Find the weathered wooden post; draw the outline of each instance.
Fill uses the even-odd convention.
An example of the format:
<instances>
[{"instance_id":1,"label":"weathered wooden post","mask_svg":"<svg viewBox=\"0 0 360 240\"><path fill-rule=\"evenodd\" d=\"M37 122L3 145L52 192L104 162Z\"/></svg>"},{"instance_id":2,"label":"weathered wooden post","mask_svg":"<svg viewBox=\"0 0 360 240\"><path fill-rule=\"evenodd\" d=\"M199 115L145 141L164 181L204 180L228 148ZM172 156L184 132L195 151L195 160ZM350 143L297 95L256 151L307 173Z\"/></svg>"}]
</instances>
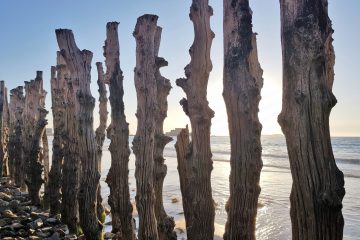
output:
<instances>
[{"instance_id":1,"label":"weathered wooden post","mask_svg":"<svg viewBox=\"0 0 360 240\"><path fill-rule=\"evenodd\" d=\"M25 103L25 100L22 86L18 86L20 87L15 88L10 91L10 103L9 107L10 113L10 126L9 149L9 153L10 169L11 175L16 185L24 188L25 183L24 178L25 173L24 170L24 165L22 153L22 134L23 124L22 115Z\"/></svg>"},{"instance_id":2,"label":"weathered wooden post","mask_svg":"<svg viewBox=\"0 0 360 240\"><path fill-rule=\"evenodd\" d=\"M53 158L52 160L57 165L52 174L57 175L61 180L61 215L62 221L68 225L70 232L74 233L78 233L79 229L79 217L78 213L79 209L78 202L78 195L80 176L81 171L80 166L80 160L78 157L78 142L76 139L76 125L75 106L73 96L73 85L70 71L63 56L59 51L57 54L57 67L56 65L57 74L56 79L53 80L55 90L58 93L54 98L60 97L52 100L57 102L56 110L57 114L56 122L59 124L56 128L58 129L56 144L60 144L56 151L59 153L58 158ZM54 189L53 196L55 202L55 197L59 194L56 193L57 189ZM54 175L54 185L59 180ZM63 97L62 98L63 102L61 103L60 93ZM61 162L63 162L61 173Z\"/></svg>"},{"instance_id":3,"label":"weathered wooden post","mask_svg":"<svg viewBox=\"0 0 360 240\"><path fill-rule=\"evenodd\" d=\"M230 196L226 206L228 217L225 230L224 239L228 240L233 239L256 239L255 235L256 219L258 203L258 198L261 190L259 184L261 168L262 168L261 149L261 125L258 118L260 94L263 83L262 74L263 72L258 61L256 39L256 35L252 30L252 12L249 5L249 0L224 0L224 56L223 95L226 105L228 117L231 151Z\"/></svg>"},{"instance_id":4,"label":"weathered wooden post","mask_svg":"<svg viewBox=\"0 0 360 240\"><path fill-rule=\"evenodd\" d=\"M65 134L66 114L67 92L67 83L65 78L67 73L66 65L59 52L57 52L57 66L51 66L51 91L52 103L53 125L52 163L51 168L49 174L48 193L48 197L50 209L50 214L54 215L61 212L61 194L62 178L63 156L63 137ZM66 211L65 209L62 211Z\"/></svg>"},{"instance_id":5,"label":"weathered wooden post","mask_svg":"<svg viewBox=\"0 0 360 240\"><path fill-rule=\"evenodd\" d=\"M107 100L108 102L107 96L106 83L102 63L98 62L96 63L98 75L97 85L98 83L99 101L99 113L100 119L99 125L95 132L96 137L97 149L97 169L101 177L101 166L102 150L105 139L105 133L107 125L107 118L108 114L107 109ZM104 208L102 204L101 187L99 181L97 192L97 215L99 220L104 221L106 216L104 212Z\"/></svg>"},{"instance_id":6,"label":"weathered wooden post","mask_svg":"<svg viewBox=\"0 0 360 240\"><path fill-rule=\"evenodd\" d=\"M86 50L80 51L76 45L74 36L71 30L63 29L56 29L56 35L61 54L70 73L69 92L68 104L72 106L67 108L68 140L67 152L64 156L65 159L71 155L70 160L73 160L73 164L77 166L81 166L81 174L76 173L80 178L80 187L78 193L78 200L80 225L87 239L101 239L102 224L98 221L96 209L97 205L97 186L100 176L97 167L97 147L93 125L93 110L95 105L95 101L91 94L90 88L91 76L90 72L91 68L92 52ZM75 181L72 186L67 187L75 188L79 185ZM72 223L76 225L76 220ZM75 168L75 171L80 170ZM75 201L70 204L75 204Z\"/></svg>"},{"instance_id":7,"label":"weathered wooden post","mask_svg":"<svg viewBox=\"0 0 360 240\"><path fill-rule=\"evenodd\" d=\"M25 104L22 116L23 118L23 129L22 133L23 137L23 150L26 176L25 177L25 182L27 186L32 204L36 205L40 205L40 197L39 192L41 187L44 182L43 177L42 179L43 167L42 160L40 154L41 146L40 148L40 143L47 124L46 116L48 112L45 108L45 102L46 92L43 88L43 84L42 71L37 71L35 80L31 80L30 82L25 82Z\"/></svg>"},{"instance_id":8,"label":"weathered wooden post","mask_svg":"<svg viewBox=\"0 0 360 240\"><path fill-rule=\"evenodd\" d=\"M8 162L9 158L8 149L9 138L10 116L7 95L7 88L5 87L5 83L4 81L0 81L0 139L0 177L9 175L9 166Z\"/></svg>"},{"instance_id":9,"label":"weathered wooden post","mask_svg":"<svg viewBox=\"0 0 360 240\"><path fill-rule=\"evenodd\" d=\"M158 56L160 45L162 29L161 27L157 27L154 42L154 48L156 68L155 74L157 91L157 110L155 118L155 133L154 156L154 186L156 202L155 203L155 214L157 219L159 239L164 240L177 239L176 234L174 231L175 224L174 219L166 214L163 203L163 185L164 179L167 173L167 167L164 163L163 150L164 152L165 145L172 141L172 138L165 135L163 129L164 121L167 115L168 106L167 97L171 89L171 85L170 80L162 76L160 72L160 68L168 65L168 63L165 59Z\"/></svg>"},{"instance_id":10,"label":"weathered wooden post","mask_svg":"<svg viewBox=\"0 0 360 240\"><path fill-rule=\"evenodd\" d=\"M44 168L44 182L45 188L47 188L48 182L49 172L50 168L49 161L49 152L48 139L46 129L45 130L43 133L41 141L42 143L41 160L43 164Z\"/></svg>"},{"instance_id":11,"label":"weathered wooden post","mask_svg":"<svg viewBox=\"0 0 360 240\"><path fill-rule=\"evenodd\" d=\"M49 173L50 169L49 156L49 150L48 139L46 129L45 129L44 133L43 133L41 141L42 145L42 148L40 154L40 158L43 165L44 186L43 205L42 203L44 209L48 209L50 208L49 197L49 190L48 186L49 182Z\"/></svg>"},{"instance_id":12,"label":"weathered wooden post","mask_svg":"<svg viewBox=\"0 0 360 240\"><path fill-rule=\"evenodd\" d=\"M281 14L281 28L283 59L283 100L282 111L278 119L286 138L287 145L293 181L290 199L291 203L292 239L343 239L344 220L342 214L342 200L345 194L343 173L339 170L334 159L330 137L329 122L329 117L331 110L335 105L337 101L332 92L334 77L334 68L335 56L332 44L332 37L333 31L331 21L328 15L328 0L303 1L297 0L292 1L280 0Z\"/></svg>"},{"instance_id":13,"label":"weathered wooden post","mask_svg":"<svg viewBox=\"0 0 360 240\"><path fill-rule=\"evenodd\" d=\"M207 96L207 87L209 74L212 69L212 65L210 57L210 50L214 34L210 27L210 18L213 14L213 10L208 4L208 0L193 0L190 10L190 18L193 22L194 26L195 39L189 51L191 58L190 64L185 67L185 72L186 78L177 79L176 84L182 88L187 95L187 99L182 99L180 103L183 107L185 113L189 116L192 130L192 142L187 139L189 134L186 128L180 133L176 144L181 191L182 192L184 212L186 221L187 235L189 239L213 239L214 233L214 218L215 212L211 186L212 156L210 145L210 131L211 123L214 113L208 105Z\"/></svg>"},{"instance_id":14,"label":"weathered wooden post","mask_svg":"<svg viewBox=\"0 0 360 240\"><path fill-rule=\"evenodd\" d=\"M134 77L137 94L137 101L138 105L136 115L138 119L137 131L133 141L133 150L136 157L136 168L135 172L137 192L136 198L136 202L139 215L139 228L138 235L140 240L150 239L157 240L159 239L157 228L157 222L155 214L155 206L154 177L154 154L155 132L155 126L157 106L157 90L155 74L156 70L154 41L157 27L157 16L147 14L138 18L133 35L136 40L136 67L134 71Z\"/></svg>"},{"instance_id":15,"label":"weathered wooden post","mask_svg":"<svg viewBox=\"0 0 360 240\"><path fill-rule=\"evenodd\" d=\"M130 152L129 145L129 129L124 110L124 106L123 97L124 93L123 84L123 76L120 67L120 54L118 34L118 22L109 22L106 26L106 39L104 49L104 54L106 66L106 81L109 86L109 90L110 94L109 99L111 107L111 122L107 130L107 136L111 141L109 148L111 155L111 166L106 181L110 189L110 195L107 201L111 207L112 225L112 231L117 237L131 240L136 240L132 218L132 206L130 200L130 196L128 178L129 170L128 165Z\"/></svg>"}]
</instances>

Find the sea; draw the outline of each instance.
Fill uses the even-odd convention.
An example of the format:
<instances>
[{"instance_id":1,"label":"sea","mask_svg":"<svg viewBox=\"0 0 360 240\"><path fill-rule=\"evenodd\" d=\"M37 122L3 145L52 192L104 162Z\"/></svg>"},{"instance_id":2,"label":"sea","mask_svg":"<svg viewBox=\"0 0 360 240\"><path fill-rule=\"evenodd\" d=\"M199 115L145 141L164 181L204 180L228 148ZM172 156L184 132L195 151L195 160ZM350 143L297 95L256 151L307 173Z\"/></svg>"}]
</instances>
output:
<instances>
[{"instance_id":1,"label":"sea","mask_svg":"<svg viewBox=\"0 0 360 240\"><path fill-rule=\"evenodd\" d=\"M258 240L274 239L279 240L291 239L290 204L289 199L292 181L284 135L264 135L262 139L262 153L263 167L260 180L261 190L256 227L256 236ZM340 169L344 173L346 194L343 200L343 213L345 221L344 234L344 239L360 239L360 137L332 137L332 144L337 164ZM216 204L215 229L215 239L221 239L224 232L227 215L225 209L225 205L229 197L230 151L229 137L212 136L211 145L213 155L212 188L213 198ZM176 222L176 230L178 234L178 239L186 239L185 223L182 205L182 199L180 190L175 147L176 138L165 147L164 155L168 169L164 183L163 200L168 215L173 216ZM108 149L110 142L107 138L104 144L103 151L101 180L102 192L104 199L104 205L108 206L107 201L109 189L105 181L111 162L110 153ZM134 175L135 165L135 156L131 153L129 165L129 177L131 200L135 206L136 183ZM138 221L136 209L134 209L134 218ZM111 231L111 225L106 225L106 231ZM133 139L131 135L129 140L130 146ZM111 221L111 216L107 217L107 222Z\"/></svg>"}]
</instances>

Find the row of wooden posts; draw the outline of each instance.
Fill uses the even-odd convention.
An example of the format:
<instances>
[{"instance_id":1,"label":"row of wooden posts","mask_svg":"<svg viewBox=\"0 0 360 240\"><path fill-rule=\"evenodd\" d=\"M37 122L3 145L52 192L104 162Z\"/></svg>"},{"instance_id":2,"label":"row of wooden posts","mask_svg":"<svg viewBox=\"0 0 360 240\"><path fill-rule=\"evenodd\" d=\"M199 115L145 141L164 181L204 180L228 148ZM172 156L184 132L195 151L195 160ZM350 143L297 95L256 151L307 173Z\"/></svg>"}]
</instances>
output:
<instances>
[{"instance_id":1,"label":"row of wooden posts","mask_svg":"<svg viewBox=\"0 0 360 240\"><path fill-rule=\"evenodd\" d=\"M36 79L25 83L25 97L21 86L11 90L9 107L4 82L0 82L1 144L2 173L11 177L18 186L26 186L34 204L41 204L39 192L43 182L45 187L44 205L50 207L51 214L61 213L62 221L68 225L71 232L79 233L81 227L87 239L101 239L104 212L99 182L102 150L106 132L110 140L111 166L106 181L110 189L109 203L111 207L112 229L118 239L136 239L128 183L128 166L130 151L128 140L129 130L124 111L123 90L123 79L119 57L118 22L109 22L107 27L104 51L106 74L101 63L96 63L98 74L100 125L93 131L93 112L95 101L90 91L92 53L87 50L80 51L76 44L72 31L65 29L55 30L60 51L57 55L57 65L51 68L51 91L54 134L52 163L50 172L47 137L45 129L47 112L44 107L46 92L43 88L42 72L37 72ZM337 102L332 92L334 76L334 56L331 21L328 16L327 0L295 1L280 0L283 59L283 109L278 119L286 138L293 180L291 196L292 239L342 239L343 228L342 201L345 193L343 173L336 166L330 142L329 117L331 109ZM226 206L228 214L224 239L255 239L257 204L260 191L259 180L262 167L260 137L262 128L258 118L260 94L263 85L262 72L257 56L256 35L252 29L252 14L248 0L224 0L224 87L223 94L227 109L231 146L230 197ZM134 77L138 103L137 112L138 125L132 148L136 158L136 203L139 215L138 239L176 239L174 219L165 212L162 199L163 182L167 171L163 156L164 146L172 140L163 134L163 125L167 112L167 97L171 88L170 81L161 75L159 69L167 65L166 60L158 56L162 29L157 24L158 17L154 15L139 16L133 35L136 41L136 65ZM183 129L177 138L176 147L179 174L188 239L201 240L213 239L215 213L211 187L212 156L210 145L210 127L214 112L210 109L207 99L207 85L212 66L210 58L211 43L215 36L210 27L210 18L213 12L207 0L193 0L190 10L190 18L194 24L195 39L190 49L191 62L185 67L185 78L178 79L175 84L182 88L187 96L180 102L191 123L191 140L188 129ZM110 91L111 123L107 128L107 85Z\"/></svg>"}]
</instances>

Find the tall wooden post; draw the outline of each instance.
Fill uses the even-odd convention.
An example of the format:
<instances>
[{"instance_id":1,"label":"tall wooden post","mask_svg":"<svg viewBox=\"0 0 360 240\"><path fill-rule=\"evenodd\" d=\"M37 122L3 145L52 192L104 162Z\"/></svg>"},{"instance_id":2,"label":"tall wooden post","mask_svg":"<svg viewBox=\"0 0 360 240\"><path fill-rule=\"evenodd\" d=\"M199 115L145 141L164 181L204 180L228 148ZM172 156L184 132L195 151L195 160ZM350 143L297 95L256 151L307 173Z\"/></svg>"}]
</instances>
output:
<instances>
[{"instance_id":1,"label":"tall wooden post","mask_svg":"<svg viewBox=\"0 0 360 240\"><path fill-rule=\"evenodd\" d=\"M155 126L157 106L157 91L155 74L156 70L154 41L157 27L157 21L158 17L154 15L143 15L137 19L136 27L133 34L136 40L136 67L134 71L135 85L137 93L137 101L138 105L136 115L138 119L137 131L133 141L133 150L136 157L136 168L135 172L137 192L136 198L136 202L139 215L139 230L138 235L140 240L150 239L157 240L159 239L157 228L157 222L155 214L155 206L154 177L154 154L155 132Z\"/></svg>"},{"instance_id":2,"label":"tall wooden post","mask_svg":"<svg viewBox=\"0 0 360 240\"><path fill-rule=\"evenodd\" d=\"M0 81L0 139L0 177L9 175L9 155L8 151L9 135L10 116L7 95L7 88L5 87L5 83L4 81Z\"/></svg>"},{"instance_id":3,"label":"tall wooden post","mask_svg":"<svg viewBox=\"0 0 360 240\"><path fill-rule=\"evenodd\" d=\"M107 109L107 100L108 102L107 96L106 83L102 63L98 62L96 63L98 75L97 85L98 83L99 101L99 125L95 132L96 137L97 149L97 169L101 177L101 166L102 150L105 139L105 133L107 125L107 118L108 114ZM104 220L104 208L102 204L101 187L99 181L97 192L97 215L99 220Z\"/></svg>"},{"instance_id":4,"label":"tall wooden post","mask_svg":"<svg viewBox=\"0 0 360 240\"><path fill-rule=\"evenodd\" d=\"M208 105L207 96L207 86L210 73L212 69L212 65L210 57L210 50L213 38L215 36L210 27L210 18L213 14L213 10L208 4L209 0L193 0L190 10L190 18L193 22L194 26L195 39L189 51L191 58L190 64L185 67L185 72L186 78L177 79L176 84L182 88L186 94L187 98L180 101L185 113L189 116L192 130L191 143L188 138L188 130L184 130L180 133L176 144L181 191L183 198L183 204L186 223L187 234L189 239L213 239L214 233L214 217L215 213L214 204L212 197L211 182L211 172L213 168L213 164L211 159L212 155L210 145L210 131L211 123L214 113Z\"/></svg>"},{"instance_id":5,"label":"tall wooden post","mask_svg":"<svg viewBox=\"0 0 360 240\"><path fill-rule=\"evenodd\" d=\"M35 80L31 80L30 82L25 82L25 105L22 117L23 117L23 131L22 131L24 143L23 144L23 152L25 161L25 174L26 172L25 182L27 186L32 204L36 205L40 205L40 197L39 192L41 187L44 182L42 177L43 171L43 167L42 160L40 156L40 143L47 124L46 116L48 112L45 109L45 102L46 92L43 88L43 80L41 71L37 71Z\"/></svg>"},{"instance_id":6,"label":"tall wooden post","mask_svg":"<svg viewBox=\"0 0 360 240\"><path fill-rule=\"evenodd\" d=\"M231 151L230 196L226 206L228 217L225 230L224 239L256 239L255 233L258 198L260 193L259 179L262 166L261 153L261 125L258 118L260 96L260 92L263 85L262 70L258 61L256 39L256 35L252 30L252 12L249 6L249 0L224 0L224 67L223 84L224 86L223 95L226 105L228 117Z\"/></svg>"},{"instance_id":7,"label":"tall wooden post","mask_svg":"<svg viewBox=\"0 0 360 240\"><path fill-rule=\"evenodd\" d=\"M163 185L164 179L167 173L167 167L164 163L165 160L163 154L164 149L167 144L172 141L171 137L165 135L163 129L164 121L167 115L168 106L167 97L169 95L171 88L170 80L162 76L160 72L160 68L168 65L168 63L165 59L158 56L160 45L162 29L161 27L157 27L154 41L156 70L155 74L157 91L157 110L155 118L155 133L154 156L154 186L156 202L155 203L155 214L157 219L159 239L164 240L177 239L174 229L175 225L174 219L166 214L163 203Z\"/></svg>"},{"instance_id":8,"label":"tall wooden post","mask_svg":"<svg viewBox=\"0 0 360 240\"><path fill-rule=\"evenodd\" d=\"M109 99L111 107L111 123L107 130L107 136L111 141L109 148L111 155L111 166L106 181L110 189L110 195L107 201L111 207L112 225L112 231L117 237L132 240L136 240L132 218L132 206L130 200L129 184L128 179L129 170L128 165L130 152L129 145L129 128L124 111L124 106L123 97L124 93L122 72L120 68L120 51L118 35L118 22L109 22L106 26L106 39L104 48L104 52L106 67L106 81L109 86L109 90L110 94Z\"/></svg>"},{"instance_id":9,"label":"tall wooden post","mask_svg":"<svg viewBox=\"0 0 360 240\"><path fill-rule=\"evenodd\" d=\"M57 54L57 66L51 67L51 90L52 104L53 124L52 163L51 168L49 173L48 194L49 203L50 207L50 213L53 215L57 214L61 212L61 198L62 176L63 172L62 171L64 158L63 157L63 142L65 134L67 94L67 84L66 79L67 71L66 66L62 57L58 51ZM70 196L63 196L64 202L67 203L66 198ZM63 212L68 210L64 209L63 208ZM62 206L66 206L65 204Z\"/></svg>"},{"instance_id":10,"label":"tall wooden post","mask_svg":"<svg viewBox=\"0 0 360 240\"><path fill-rule=\"evenodd\" d=\"M92 52L86 50L80 51L75 42L74 36L71 30L63 29L56 29L56 35L61 54L65 61L70 74L71 79L68 104L74 106L67 109L68 133L69 140L68 153L73 155L70 159L74 159L74 165L81 166L80 183L80 187L78 193L78 198L80 225L87 239L101 239L102 224L98 221L96 209L97 203L97 185L100 178L100 175L97 169L97 146L95 137L95 133L93 129L93 111L95 104L95 99L92 97L90 89L91 75L91 68ZM78 183L75 183L72 188L76 187ZM65 155L64 158L69 157L69 155Z\"/></svg>"},{"instance_id":11,"label":"tall wooden post","mask_svg":"<svg viewBox=\"0 0 360 240\"><path fill-rule=\"evenodd\" d=\"M342 200L345 194L343 173L337 167L333 154L330 135L329 122L329 117L331 110L335 105L337 101L332 91L334 76L334 68L335 56L332 44L332 37L333 31L331 21L328 15L328 0L298 1L280 0L281 14L281 29L283 61L283 101L282 110L278 119L286 138L287 145L293 182L290 199L291 203L292 239L331 239L335 240L343 238L344 219L342 213Z\"/></svg>"},{"instance_id":12,"label":"tall wooden post","mask_svg":"<svg viewBox=\"0 0 360 240\"><path fill-rule=\"evenodd\" d=\"M41 158L44 168L44 183L47 189L49 173L50 169L49 160L49 151L48 138L46 130L46 128L43 134L41 139L42 145Z\"/></svg>"},{"instance_id":13,"label":"tall wooden post","mask_svg":"<svg viewBox=\"0 0 360 240\"><path fill-rule=\"evenodd\" d=\"M24 178L25 173L24 170L24 165L22 153L22 132L23 126L22 114L24 109L25 101L23 90L23 86L18 86L20 87L15 88L10 91L10 103L9 107L10 113L10 126L9 149L10 173L14 181L17 186L23 187L25 183Z\"/></svg>"}]
</instances>

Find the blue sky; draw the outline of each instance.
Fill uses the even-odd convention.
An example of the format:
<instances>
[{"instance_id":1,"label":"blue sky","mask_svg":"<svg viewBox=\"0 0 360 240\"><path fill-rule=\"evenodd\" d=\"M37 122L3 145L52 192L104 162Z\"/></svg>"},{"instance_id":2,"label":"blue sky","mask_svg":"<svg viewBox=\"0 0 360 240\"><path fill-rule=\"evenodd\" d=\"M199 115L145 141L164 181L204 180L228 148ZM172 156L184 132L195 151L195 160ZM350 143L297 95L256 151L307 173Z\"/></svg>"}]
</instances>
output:
<instances>
[{"instance_id":1,"label":"blue sky","mask_svg":"<svg viewBox=\"0 0 360 240\"><path fill-rule=\"evenodd\" d=\"M124 75L126 113L132 134L136 129L136 97L133 76L133 71L135 64L135 41L132 35L137 17L146 13L159 15L158 25L164 28L159 55L168 60L169 66L162 69L163 75L171 80L173 88L169 97L169 110L165 125L165 131L177 127L182 127L189 122L178 103L184 95L181 89L175 85L175 79L185 76L183 69L190 60L188 50L193 40L193 27L188 15L191 1L167 0L135 0L131 1L119 0L94 1L84 0L41 1L31 0L0 0L0 79L6 81L6 85L10 89L23 84L23 82L34 78L36 70L44 70L45 88L50 92L50 66L55 64L56 52L58 48L54 32L55 28L68 28L73 30L79 48L94 52L92 82L92 94L97 97L95 62L103 61L102 48L105 37L105 26L108 21L118 21L121 52L121 65ZM360 68L358 57L360 53L360 33L358 27L360 23L360 0L329 0L330 18L333 19L336 57L334 92L339 102L332 111L331 120L331 130L333 136L360 136L360 81L358 72ZM263 134L277 134L281 132L276 120L281 108L281 92L282 76L279 5L278 0L252 0L251 4L253 12L254 31L258 33L258 43L259 59L264 72L264 85L260 107L260 119L263 125ZM222 31L222 0L209 0L214 10L214 15L211 20L212 28L216 35L212 48L212 59L214 67L210 77L208 95L210 105L215 111L215 118L213 119L212 134L219 135L228 135L226 111L222 95L222 74L223 62ZM47 108L50 109L50 94L47 98ZM95 109L95 127L97 123L97 109ZM49 122L51 125L51 114L49 114Z\"/></svg>"}]
</instances>

